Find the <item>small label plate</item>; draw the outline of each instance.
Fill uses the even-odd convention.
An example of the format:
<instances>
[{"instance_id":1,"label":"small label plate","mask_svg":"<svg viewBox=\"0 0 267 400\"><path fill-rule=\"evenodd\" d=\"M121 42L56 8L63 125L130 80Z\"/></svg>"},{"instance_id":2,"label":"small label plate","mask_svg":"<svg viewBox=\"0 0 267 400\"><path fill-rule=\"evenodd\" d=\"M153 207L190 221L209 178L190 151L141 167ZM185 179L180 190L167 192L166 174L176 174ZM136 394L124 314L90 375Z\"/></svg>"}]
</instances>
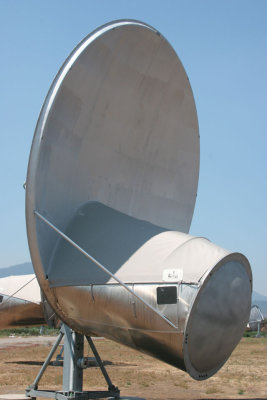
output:
<instances>
[{"instance_id":1,"label":"small label plate","mask_svg":"<svg viewBox=\"0 0 267 400\"><path fill-rule=\"evenodd\" d=\"M163 269L162 279L163 281L168 282L173 282L182 281L183 277L183 270L181 269L165 269L164 271Z\"/></svg>"}]
</instances>

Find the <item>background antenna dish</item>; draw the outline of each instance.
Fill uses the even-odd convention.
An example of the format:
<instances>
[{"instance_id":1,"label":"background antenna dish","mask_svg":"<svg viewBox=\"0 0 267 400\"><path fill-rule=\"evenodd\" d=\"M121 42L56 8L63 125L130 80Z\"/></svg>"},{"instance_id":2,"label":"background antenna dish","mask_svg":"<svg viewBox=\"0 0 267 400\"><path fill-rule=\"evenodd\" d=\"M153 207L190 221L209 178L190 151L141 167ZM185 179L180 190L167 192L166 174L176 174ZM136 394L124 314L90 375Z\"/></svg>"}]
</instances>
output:
<instances>
[{"instance_id":1,"label":"background antenna dish","mask_svg":"<svg viewBox=\"0 0 267 400\"><path fill-rule=\"evenodd\" d=\"M32 326L48 324L50 327L54 327L58 325L58 321L47 302L44 298L40 290L35 274L27 274L23 275L17 275L0 278L0 329L14 328L26 326Z\"/></svg>"},{"instance_id":2,"label":"background antenna dish","mask_svg":"<svg viewBox=\"0 0 267 400\"><path fill-rule=\"evenodd\" d=\"M261 324L264 320L264 317L259 306L255 305L254 304L251 308L250 314L249 321L248 325L252 331L257 331L257 337L260 337L260 328Z\"/></svg>"},{"instance_id":3,"label":"background antenna dish","mask_svg":"<svg viewBox=\"0 0 267 400\"><path fill-rule=\"evenodd\" d=\"M96 30L78 45L64 63L49 91L39 117L32 146L28 169L26 192L26 212L28 237L32 260L40 286L51 306L63 322L80 333L87 335L95 334L107 337L146 352L188 372L195 379L206 379L215 373L225 362L242 336L249 317L251 302L251 270L247 259L239 253L232 253L213 244L204 238L194 238L188 235L196 198L199 166L199 139L196 109L191 88L182 64L166 39L153 28L138 21L124 20L112 22Z\"/></svg>"}]
</instances>

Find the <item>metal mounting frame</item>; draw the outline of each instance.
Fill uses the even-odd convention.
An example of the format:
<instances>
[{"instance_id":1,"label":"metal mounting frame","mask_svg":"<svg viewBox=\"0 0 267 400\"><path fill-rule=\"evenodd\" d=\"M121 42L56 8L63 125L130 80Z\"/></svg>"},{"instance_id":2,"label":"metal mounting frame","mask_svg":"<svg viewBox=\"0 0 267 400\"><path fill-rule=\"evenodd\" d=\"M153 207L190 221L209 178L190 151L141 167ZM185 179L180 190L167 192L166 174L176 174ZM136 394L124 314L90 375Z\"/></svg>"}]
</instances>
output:
<instances>
[{"instance_id":1,"label":"metal mounting frame","mask_svg":"<svg viewBox=\"0 0 267 400\"><path fill-rule=\"evenodd\" d=\"M84 343L84 336L73 331L66 325L63 324L57 339L49 353L44 363L34 381L26 390L25 395L34 400L38 397L49 398L60 400L82 400L106 398L120 398L120 390L112 384L111 380L108 374L93 342L91 337L85 336L93 353L97 363L108 385L108 390L96 391L82 391L83 377L83 368L80 367L78 361L83 357ZM64 335L64 351L63 374L63 390L59 391L49 390L42 390L38 389L38 384L51 360L63 337Z\"/></svg>"}]
</instances>

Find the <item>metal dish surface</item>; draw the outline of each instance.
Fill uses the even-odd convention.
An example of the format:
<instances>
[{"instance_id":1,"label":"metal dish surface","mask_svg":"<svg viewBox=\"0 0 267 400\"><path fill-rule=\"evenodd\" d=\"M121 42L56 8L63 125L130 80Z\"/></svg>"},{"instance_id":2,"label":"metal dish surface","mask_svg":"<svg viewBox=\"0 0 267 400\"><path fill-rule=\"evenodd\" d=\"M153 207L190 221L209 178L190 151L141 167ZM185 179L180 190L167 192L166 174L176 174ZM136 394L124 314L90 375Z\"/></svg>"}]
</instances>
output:
<instances>
[{"instance_id":1,"label":"metal dish surface","mask_svg":"<svg viewBox=\"0 0 267 400\"><path fill-rule=\"evenodd\" d=\"M254 304L251 308L250 316L248 325L251 330L253 331L257 331L259 324L261 324L262 321L264 321L264 317L259 306L255 305Z\"/></svg>"},{"instance_id":2,"label":"metal dish surface","mask_svg":"<svg viewBox=\"0 0 267 400\"><path fill-rule=\"evenodd\" d=\"M39 117L33 141L28 168L26 194L26 215L29 246L35 270L42 289L46 290L43 279L57 235L34 218L34 210L38 210L63 231L74 213L84 202L96 200L126 214L167 228L188 232L191 223L197 191L199 167L199 139L197 115L191 87L183 67L174 50L162 35L152 27L137 21L126 20L112 22L96 30L82 41L69 56L56 77L48 93Z\"/></svg>"}]
</instances>

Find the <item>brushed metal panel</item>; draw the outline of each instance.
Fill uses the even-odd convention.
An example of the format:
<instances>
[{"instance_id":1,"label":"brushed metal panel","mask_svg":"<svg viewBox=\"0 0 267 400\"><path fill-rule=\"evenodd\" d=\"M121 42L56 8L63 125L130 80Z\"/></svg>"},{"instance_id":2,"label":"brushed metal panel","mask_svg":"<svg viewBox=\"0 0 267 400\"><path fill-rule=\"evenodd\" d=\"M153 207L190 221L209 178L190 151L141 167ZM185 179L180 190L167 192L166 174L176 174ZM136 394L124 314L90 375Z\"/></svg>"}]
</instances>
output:
<instances>
[{"instance_id":1,"label":"brushed metal panel","mask_svg":"<svg viewBox=\"0 0 267 400\"><path fill-rule=\"evenodd\" d=\"M80 205L89 200L96 200L134 217L146 220L160 226L188 232L194 208L197 190L199 163L199 140L197 116L191 88L186 74L180 61L171 46L156 30L145 24L135 21L116 21L98 29L82 41L66 60L50 89L39 117L32 146L27 176L26 203L27 229L31 254L39 282L43 277L58 236L34 218L33 210L37 209L46 215L60 228L64 230L69 220Z\"/></svg>"},{"instance_id":2,"label":"brushed metal panel","mask_svg":"<svg viewBox=\"0 0 267 400\"><path fill-rule=\"evenodd\" d=\"M29 326L35 326L42 325L46 324L41 304L34 303L17 298L10 298L7 296L2 294L3 298L2 302L0 304L0 329L15 328ZM7 301L8 297L10 299Z\"/></svg>"}]
</instances>

